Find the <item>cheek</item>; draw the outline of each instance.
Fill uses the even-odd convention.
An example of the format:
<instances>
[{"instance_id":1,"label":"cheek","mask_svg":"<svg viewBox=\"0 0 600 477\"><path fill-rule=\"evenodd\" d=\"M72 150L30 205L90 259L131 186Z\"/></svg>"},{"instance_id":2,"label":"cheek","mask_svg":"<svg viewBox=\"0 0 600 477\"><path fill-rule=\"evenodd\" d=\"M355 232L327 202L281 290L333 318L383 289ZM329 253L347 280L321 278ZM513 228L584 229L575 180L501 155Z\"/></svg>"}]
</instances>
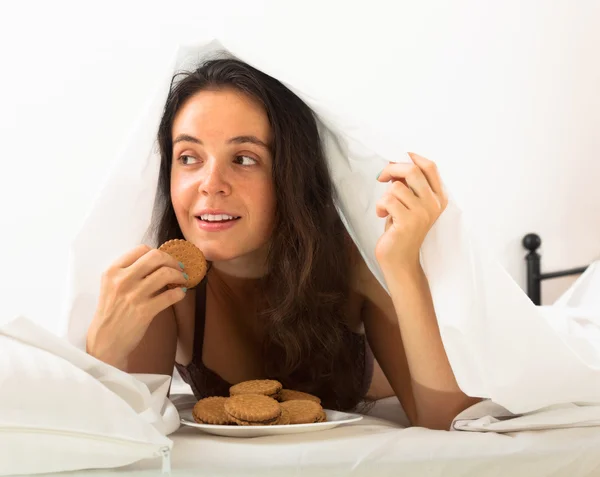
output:
<instances>
[{"instance_id":1,"label":"cheek","mask_svg":"<svg viewBox=\"0 0 600 477\"><path fill-rule=\"evenodd\" d=\"M270 180L259 185L255 185L252 190L247 199L248 203L252 205L253 213L260 223L261 229L268 229L264 232L270 232L274 222L275 216L276 204L275 191L273 185Z\"/></svg>"},{"instance_id":2,"label":"cheek","mask_svg":"<svg viewBox=\"0 0 600 477\"><path fill-rule=\"evenodd\" d=\"M262 197L262 201L261 205L263 210L265 227L267 228L270 234L275 224L276 207L276 203L275 190L271 184L267 189Z\"/></svg>"},{"instance_id":3,"label":"cheek","mask_svg":"<svg viewBox=\"0 0 600 477\"><path fill-rule=\"evenodd\" d=\"M173 173L171 180L170 188L171 200L174 209L177 216L180 217L180 215L186 214L190 206L194 193L194 188L191 181L186 181L179 175Z\"/></svg>"}]
</instances>

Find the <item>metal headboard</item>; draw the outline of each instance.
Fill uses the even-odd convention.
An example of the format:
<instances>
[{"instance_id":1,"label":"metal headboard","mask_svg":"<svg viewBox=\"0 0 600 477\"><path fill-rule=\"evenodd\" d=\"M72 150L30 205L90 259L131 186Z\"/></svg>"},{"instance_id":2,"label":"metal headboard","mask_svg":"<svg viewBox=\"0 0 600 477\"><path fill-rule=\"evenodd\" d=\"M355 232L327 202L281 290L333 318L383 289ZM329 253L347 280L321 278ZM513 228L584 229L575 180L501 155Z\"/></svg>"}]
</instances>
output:
<instances>
[{"instance_id":1,"label":"metal headboard","mask_svg":"<svg viewBox=\"0 0 600 477\"><path fill-rule=\"evenodd\" d=\"M541 305L541 284L542 280L580 274L587 269L589 265L581 267L563 270L547 273L541 273L541 256L537 251L542 242L540 236L534 233L531 233L524 236L521 244L530 252L526 255L527 267L527 294L535 305Z\"/></svg>"}]
</instances>

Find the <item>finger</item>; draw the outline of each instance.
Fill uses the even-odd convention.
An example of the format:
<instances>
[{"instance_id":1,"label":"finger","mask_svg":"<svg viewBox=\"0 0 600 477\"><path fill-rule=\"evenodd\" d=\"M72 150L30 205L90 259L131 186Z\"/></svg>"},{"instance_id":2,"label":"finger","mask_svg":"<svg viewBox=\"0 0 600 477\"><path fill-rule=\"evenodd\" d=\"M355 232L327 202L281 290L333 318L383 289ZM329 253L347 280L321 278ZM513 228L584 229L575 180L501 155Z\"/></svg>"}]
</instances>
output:
<instances>
[{"instance_id":1,"label":"finger","mask_svg":"<svg viewBox=\"0 0 600 477\"><path fill-rule=\"evenodd\" d=\"M392 180L399 180L404 179L404 181L414 192L419 197L425 196L428 192L427 189L430 189L427 179L421 170L418 165L405 163L391 163L384 168L378 179L381 182L388 182Z\"/></svg>"},{"instance_id":2,"label":"finger","mask_svg":"<svg viewBox=\"0 0 600 477\"><path fill-rule=\"evenodd\" d=\"M157 249L151 249L141 257L132 265L128 268L133 278L141 279L146 277L162 267L169 267L181 273L183 269L181 267L178 261L173 258L172 256L161 250Z\"/></svg>"},{"instance_id":3,"label":"finger","mask_svg":"<svg viewBox=\"0 0 600 477\"><path fill-rule=\"evenodd\" d=\"M154 296L161 290L169 285L178 285L181 287L185 286L187 282L187 275L179 269L175 269L167 266L163 266L143 279L141 283L140 294L145 297Z\"/></svg>"},{"instance_id":4,"label":"finger","mask_svg":"<svg viewBox=\"0 0 600 477\"><path fill-rule=\"evenodd\" d=\"M395 220L398 219L408 212L407 207L401 202L394 197L388 194L386 194L377 202L376 207L376 213L378 217L384 218L390 216Z\"/></svg>"},{"instance_id":5,"label":"finger","mask_svg":"<svg viewBox=\"0 0 600 477\"><path fill-rule=\"evenodd\" d=\"M111 268L117 269L126 268L130 266L134 263L141 257L150 251L151 247L141 244L129 251L113 262Z\"/></svg>"},{"instance_id":6,"label":"finger","mask_svg":"<svg viewBox=\"0 0 600 477\"><path fill-rule=\"evenodd\" d=\"M380 182L388 182L395 179L400 180L404 180L410 169L413 164L407 163L391 163L391 162L385 166L380 173L376 179Z\"/></svg>"},{"instance_id":7,"label":"finger","mask_svg":"<svg viewBox=\"0 0 600 477\"><path fill-rule=\"evenodd\" d=\"M155 297L151 298L147 305L150 311L149 315L155 316L159 313L171 306L180 301L186 296L186 292L182 288L178 287L172 289L168 289L156 295Z\"/></svg>"},{"instance_id":8,"label":"finger","mask_svg":"<svg viewBox=\"0 0 600 477\"><path fill-rule=\"evenodd\" d=\"M388 192L388 194L392 195L396 200L398 200L409 210L415 209L421 206L419 198L415 194L409 187L400 181L394 181Z\"/></svg>"},{"instance_id":9,"label":"finger","mask_svg":"<svg viewBox=\"0 0 600 477\"><path fill-rule=\"evenodd\" d=\"M445 195L439 196L434 192L426 177L421 169L417 164L395 163L391 163L385 170L388 174L398 175L403 174L406 183L409 188L417 197L423 201L423 205L428 209L433 210L445 206L447 200ZM396 180L392 175L392 181Z\"/></svg>"},{"instance_id":10,"label":"finger","mask_svg":"<svg viewBox=\"0 0 600 477\"><path fill-rule=\"evenodd\" d=\"M438 168L435 162L429 160L415 153L409 153L409 155L422 171L428 182L431 188L438 197L442 198L444 195L443 184L439 173Z\"/></svg>"}]
</instances>

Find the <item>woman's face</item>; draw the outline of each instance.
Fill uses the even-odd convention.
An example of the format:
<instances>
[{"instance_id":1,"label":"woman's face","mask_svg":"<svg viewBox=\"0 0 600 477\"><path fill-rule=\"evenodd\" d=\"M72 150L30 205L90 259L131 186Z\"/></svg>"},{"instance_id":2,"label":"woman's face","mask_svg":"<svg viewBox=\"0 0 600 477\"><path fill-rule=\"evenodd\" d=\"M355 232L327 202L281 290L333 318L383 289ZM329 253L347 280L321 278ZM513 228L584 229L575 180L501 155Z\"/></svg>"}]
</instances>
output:
<instances>
[{"instance_id":1,"label":"woman's face","mask_svg":"<svg viewBox=\"0 0 600 477\"><path fill-rule=\"evenodd\" d=\"M248 268L256 268L257 264L264 263L266 248L273 229L275 210L275 196L272 176L271 129L264 109L257 101L234 89L203 90L190 98L176 114L172 129L173 153L171 184L171 198L178 222L185 238L200 248L209 261L229 263L247 269L241 273L251 272Z\"/></svg>"}]
</instances>

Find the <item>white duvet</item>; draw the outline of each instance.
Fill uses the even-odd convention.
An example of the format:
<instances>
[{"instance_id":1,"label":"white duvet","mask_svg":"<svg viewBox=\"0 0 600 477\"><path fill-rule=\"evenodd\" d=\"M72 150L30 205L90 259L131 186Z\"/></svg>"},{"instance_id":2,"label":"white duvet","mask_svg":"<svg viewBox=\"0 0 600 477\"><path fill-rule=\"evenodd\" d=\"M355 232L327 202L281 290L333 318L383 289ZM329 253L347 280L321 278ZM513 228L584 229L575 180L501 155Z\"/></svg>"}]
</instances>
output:
<instances>
[{"instance_id":1,"label":"white duvet","mask_svg":"<svg viewBox=\"0 0 600 477\"><path fill-rule=\"evenodd\" d=\"M444 347L460 388L470 396L488 398L514 413L531 412L551 405L578 402L600 402L600 341L598 337L600 308L590 309L584 317L572 302L569 307L547 309L534 306L520 287L481 245L478 234L452 196L451 189L446 183L451 202L427 236L422 248L422 264L429 281ZM88 326L94 312L102 273L113 260L142 241L149 227L154 202L160 159L154 139L174 71L193 68L203 59L216 56L236 56L284 82L316 112L319 119L326 155L339 199L338 208L347 228L373 272L384 283L374 255L376 241L383 231L384 221L376 216L375 205L386 186L372 179L388 161L409 161L408 156L397 152L403 150L393 139L379 136L375 139L347 122L330 109L326 99L303 93L301 77L290 77L274 58L262 57L259 51L249 51L240 44L225 45L215 41L180 48L168 66L158 92L134 129L130 140L85 221L71 249L69 293L63 333L76 345L83 347Z\"/></svg>"},{"instance_id":2,"label":"white duvet","mask_svg":"<svg viewBox=\"0 0 600 477\"><path fill-rule=\"evenodd\" d=\"M203 434L195 429L179 427L179 417L174 406L190 406L196 401L184 384L176 381L173 393L182 393L167 400L170 379L164 376L126 374L95 359L65 340L52 335L24 318L18 318L0 327L0 378L0 475L28 475L69 470L122 468L123 475L145 471L155 476L162 467L167 474L171 466L175 475L192 475L200 470L215 475L288 475L295 472L313 475L396 475L399 471L427 472L431 475L496 475L497 466L502 465L503 472L526 472L520 475L548 475L559 465L568 468L570 475L593 475L600 467L600 421L597 404L576 403L559 404L520 415L516 415L487 399L455 417L451 430L473 432L444 432L410 428L405 430L406 418L397 400L393 398L379 402L370 413L371 417L357 424L315 434L251 439L226 439ZM600 269L593 267L565 294L572 301L575 295L585 301L594 288Z\"/></svg>"},{"instance_id":3,"label":"white duvet","mask_svg":"<svg viewBox=\"0 0 600 477\"><path fill-rule=\"evenodd\" d=\"M181 48L166 69L160 88L132 132L130 140L84 222L71 250L69 292L64 323L65 340L49 339L23 317L0 328L1 349L11 351L0 355L0 377L10 385L0 388L0 475L130 465L147 457L157 457L122 472L174 465L174 471L204 470L209 475L290 475L304 470L312 475L397 475L402 471L434 475L454 475L447 469L463 469L462 475L505 475L489 467L510 454L535 476L567 459L577 459L581 470L598 469L600 454L600 307L592 298L599 269L593 266L566 299L552 307L535 307L512 279L484 250L458 204L453 199L425 240L421 260L429 281L444 345L461 389L467 394L490 399L456 417L452 429L471 432L438 432L421 429L403 429L386 422L368 420L352 427L335 429L319 435L239 441L204 436L183 428L170 435L178 425L163 385L146 376L136 380L83 354L87 328L95 310L101 274L114 259L143 240L150 222L158 174L159 158L154 140L173 72L225 48L217 41ZM278 68L276 59L261 57L260 52L246 51L242 45L226 45L232 53L286 83L319 114L327 156L340 201L338 207L349 231L375 275L382 279L372 252L384 222L375 215L374 204L385 188L373 179L384 163L398 160L392 140L368 138L329 111L325 98L309 97L301 91L302 78L291 78ZM33 411L38 427L46 423L44 432L24 430ZM51 452L33 452L49 441L54 445Z\"/></svg>"},{"instance_id":4,"label":"white duvet","mask_svg":"<svg viewBox=\"0 0 600 477\"><path fill-rule=\"evenodd\" d=\"M366 417L359 423L316 434L256 438L251 440L215 437L184 426L170 436L174 443L172 455L172 476L195 476L233 477L243 476L270 477L308 476L313 477L395 477L399 476L458 477L536 477L545 476L594 477L600 474L600 432L593 428L575 428L540 431L526 431L504 434L433 431L421 428L404 429L398 424L402 411L396 399L390 398L378 403L372 411L373 417ZM85 477L137 477L158 475L159 460L141 460L119 469L76 474ZM189 396L174 396L174 402L183 405L190 402Z\"/></svg>"}]
</instances>

